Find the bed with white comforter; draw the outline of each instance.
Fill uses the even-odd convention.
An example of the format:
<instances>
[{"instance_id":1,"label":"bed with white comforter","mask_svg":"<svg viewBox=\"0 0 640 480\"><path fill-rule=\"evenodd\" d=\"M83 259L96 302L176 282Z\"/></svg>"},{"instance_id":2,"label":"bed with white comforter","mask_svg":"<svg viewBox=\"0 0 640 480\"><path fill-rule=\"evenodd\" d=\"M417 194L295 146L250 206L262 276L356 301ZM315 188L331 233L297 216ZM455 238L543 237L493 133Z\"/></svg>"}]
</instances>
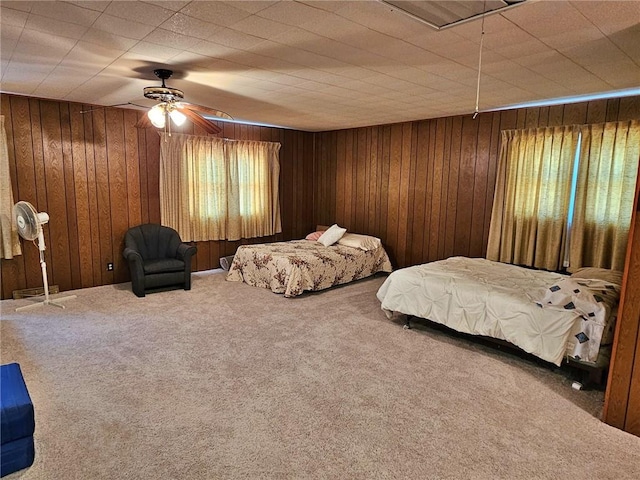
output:
<instances>
[{"instance_id":1,"label":"bed with white comforter","mask_svg":"<svg viewBox=\"0 0 640 480\"><path fill-rule=\"evenodd\" d=\"M542 359L560 365L566 354L584 362L596 362L601 343L609 341L613 330L612 315L619 295L620 285L602 279L573 277L551 272L528 269L478 258L453 257L448 259L398 270L390 274L377 293L382 309L390 316L394 312L426 319L445 325L457 331L505 340Z\"/></svg>"}]
</instances>

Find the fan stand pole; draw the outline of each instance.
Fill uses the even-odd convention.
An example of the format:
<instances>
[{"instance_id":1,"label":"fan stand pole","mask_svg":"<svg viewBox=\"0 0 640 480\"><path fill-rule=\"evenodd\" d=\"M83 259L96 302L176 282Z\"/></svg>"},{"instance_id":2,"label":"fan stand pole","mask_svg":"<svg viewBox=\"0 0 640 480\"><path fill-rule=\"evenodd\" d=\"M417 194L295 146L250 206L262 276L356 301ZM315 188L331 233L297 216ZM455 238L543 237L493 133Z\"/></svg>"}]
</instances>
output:
<instances>
[{"instance_id":1,"label":"fan stand pole","mask_svg":"<svg viewBox=\"0 0 640 480\"><path fill-rule=\"evenodd\" d=\"M45 297L44 301L16 308L16 311L22 311L40 307L46 305L52 305L64 309L64 305L58 302L70 299L73 299L77 297L76 295L61 297L54 300L50 300L49 295L48 279L47 274L44 253L45 248L43 231L41 227L38 234L38 245L40 256L40 261L42 273Z\"/></svg>"}]
</instances>

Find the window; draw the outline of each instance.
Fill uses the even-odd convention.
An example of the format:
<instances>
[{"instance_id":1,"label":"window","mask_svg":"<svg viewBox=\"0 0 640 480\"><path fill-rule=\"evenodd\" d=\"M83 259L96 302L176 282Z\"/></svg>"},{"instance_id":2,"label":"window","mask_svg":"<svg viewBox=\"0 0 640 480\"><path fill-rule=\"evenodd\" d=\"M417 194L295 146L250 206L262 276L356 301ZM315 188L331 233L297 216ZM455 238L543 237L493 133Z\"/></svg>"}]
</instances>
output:
<instances>
[{"instance_id":1,"label":"window","mask_svg":"<svg viewBox=\"0 0 640 480\"><path fill-rule=\"evenodd\" d=\"M280 144L267 142L239 141L179 134L162 134L160 183L162 223L177 230L184 241L233 240L271 235L281 232L281 226L278 196L279 168L278 156Z\"/></svg>"},{"instance_id":2,"label":"window","mask_svg":"<svg viewBox=\"0 0 640 480\"><path fill-rule=\"evenodd\" d=\"M638 166L638 153L640 146L640 121L631 121L593 125L554 127L502 132L502 143L487 254L489 259L553 270L568 267L592 266L622 269L633 204Z\"/></svg>"}]
</instances>

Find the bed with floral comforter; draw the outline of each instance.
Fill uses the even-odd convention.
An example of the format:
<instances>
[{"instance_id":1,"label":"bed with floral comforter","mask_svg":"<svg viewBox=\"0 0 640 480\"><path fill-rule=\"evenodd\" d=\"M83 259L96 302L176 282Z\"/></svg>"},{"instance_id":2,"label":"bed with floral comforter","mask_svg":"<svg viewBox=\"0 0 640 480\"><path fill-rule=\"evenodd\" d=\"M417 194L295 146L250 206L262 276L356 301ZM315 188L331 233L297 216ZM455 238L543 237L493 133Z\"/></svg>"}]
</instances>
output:
<instances>
[{"instance_id":1,"label":"bed with floral comforter","mask_svg":"<svg viewBox=\"0 0 640 480\"><path fill-rule=\"evenodd\" d=\"M366 251L356 248L336 244L326 247L319 243L306 240L295 240L293 241L239 246L227 275L227 281L242 281L252 286L269 288L275 293L283 293L286 298L300 295L305 291L316 291L368 277L378 272L391 272L392 268L389 258L383 247Z\"/></svg>"}]
</instances>

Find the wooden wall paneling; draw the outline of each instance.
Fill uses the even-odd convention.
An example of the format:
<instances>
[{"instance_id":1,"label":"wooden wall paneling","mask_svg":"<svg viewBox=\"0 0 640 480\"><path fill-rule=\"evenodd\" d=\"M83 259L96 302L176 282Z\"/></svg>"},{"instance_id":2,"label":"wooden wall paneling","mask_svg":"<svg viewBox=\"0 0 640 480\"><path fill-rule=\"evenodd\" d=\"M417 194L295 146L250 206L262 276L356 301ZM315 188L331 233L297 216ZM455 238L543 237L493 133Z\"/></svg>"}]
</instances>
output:
<instances>
[{"instance_id":1,"label":"wooden wall paneling","mask_svg":"<svg viewBox=\"0 0 640 480\"><path fill-rule=\"evenodd\" d=\"M83 114L85 151L87 172L87 181L89 216L91 233L91 241L93 273L93 286L102 285L102 261L100 251L101 247L100 236L100 224L98 200L98 189L96 173L96 161L94 137L94 113ZM84 105L82 109L89 109L92 107Z\"/></svg>"},{"instance_id":2,"label":"wooden wall paneling","mask_svg":"<svg viewBox=\"0 0 640 480\"><path fill-rule=\"evenodd\" d=\"M292 146L288 144L293 141L293 133L289 130L284 131L284 139L281 158L282 158L284 167L281 171L283 189L282 194L283 203L282 216L282 225L285 238L290 238L294 227L293 221L294 217L291 213L296 206L294 204L294 195L293 177L294 171L292 167L293 157Z\"/></svg>"},{"instance_id":3,"label":"wooden wall paneling","mask_svg":"<svg viewBox=\"0 0 640 480\"><path fill-rule=\"evenodd\" d=\"M67 225L68 229L68 241L67 250L70 258L71 268L71 282L72 288L77 289L82 287L81 277L80 256L79 249L74 247L79 244L79 236L77 220L78 214L77 202L75 192L74 160L73 155L71 125L71 113L70 108L71 104L67 103L63 103L60 107L60 120L62 135L62 151L66 206Z\"/></svg>"},{"instance_id":4,"label":"wooden wall paneling","mask_svg":"<svg viewBox=\"0 0 640 480\"><path fill-rule=\"evenodd\" d=\"M60 102L40 101L42 127L43 147L44 147L47 202L47 211L51 219L48 224L49 230L49 236L47 248L51 253L51 260L47 262L49 277L52 284L58 284L61 290L68 290L72 288L71 275L71 267L69 251L69 242L64 173L64 164L62 146L62 135L60 111Z\"/></svg>"},{"instance_id":5,"label":"wooden wall paneling","mask_svg":"<svg viewBox=\"0 0 640 480\"><path fill-rule=\"evenodd\" d=\"M453 256L455 251L455 226L457 222L459 182L459 176L461 156L462 128L462 117L458 116L453 119L451 139L451 154L449 168L449 191L447 209L447 232L446 239L445 258Z\"/></svg>"},{"instance_id":6,"label":"wooden wall paneling","mask_svg":"<svg viewBox=\"0 0 640 480\"><path fill-rule=\"evenodd\" d=\"M631 288L624 288L621 296L619 321L617 326L612 357L612 362L607 389L603 419L609 424L624 430L628 413L629 397L632 377L634 372L634 360L636 356L638 332L638 316L640 312L640 296L632 293ZM623 283L627 285L640 285L640 219L637 215L634 222L635 228L632 234L627 271Z\"/></svg>"},{"instance_id":7,"label":"wooden wall paneling","mask_svg":"<svg viewBox=\"0 0 640 480\"><path fill-rule=\"evenodd\" d=\"M24 288L26 284L25 269L26 242L20 240L22 249L22 255L18 255L11 259L0 259L0 282L2 298L11 298L13 290ZM18 186L19 170L17 166L18 159L18 155L16 151L15 140L16 137L13 132L14 114L11 107L10 101L2 101L0 104L0 111L4 118L5 128L7 135L7 146L12 188L14 196L14 202L22 200ZM31 174L32 182L35 185L35 176L33 172L32 164L27 175ZM28 119L28 110L26 116Z\"/></svg>"},{"instance_id":8,"label":"wooden wall paneling","mask_svg":"<svg viewBox=\"0 0 640 480\"><path fill-rule=\"evenodd\" d=\"M433 196L435 151L436 136L437 126L435 120L428 120L428 139L426 157L425 200L424 213L423 211L425 232L421 249L422 262L427 262L429 258L433 255L432 248L432 238L436 230L436 226L432 224L432 213L434 209L433 200Z\"/></svg>"},{"instance_id":9,"label":"wooden wall paneling","mask_svg":"<svg viewBox=\"0 0 640 480\"><path fill-rule=\"evenodd\" d=\"M537 127L546 126L549 124L549 119L550 107L546 106L548 107L540 107L539 111L538 122Z\"/></svg>"},{"instance_id":10,"label":"wooden wall paneling","mask_svg":"<svg viewBox=\"0 0 640 480\"><path fill-rule=\"evenodd\" d=\"M148 185L147 182L147 151L146 128L136 128L139 146L138 151L139 177L140 205L140 211L141 219L140 224L144 224L149 223Z\"/></svg>"},{"instance_id":11,"label":"wooden wall paneling","mask_svg":"<svg viewBox=\"0 0 640 480\"><path fill-rule=\"evenodd\" d=\"M635 96L633 97L626 97L619 99L619 108L618 117L615 121L626 121L640 118L640 96Z\"/></svg>"},{"instance_id":12,"label":"wooden wall paneling","mask_svg":"<svg viewBox=\"0 0 640 480\"><path fill-rule=\"evenodd\" d=\"M539 124L540 111L540 107L534 107L532 108L527 108L525 112L525 119L524 128L537 128Z\"/></svg>"},{"instance_id":13,"label":"wooden wall paneling","mask_svg":"<svg viewBox=\"0 0 640 480\"><path fill-rule=\"evenodd\" d=\"M464 116L462 122L462 134L460 164L460 168L458 182L458 190L457 209L455 231L454 255L469 255L470 241L473 201L473 193L475 181L475 177L474 173L478 127L478 123L473 120L471 116Z\"/></svg>"},{"instance_id":14,"label":"wooden wall paneling","mask_svg":"<svg viewBox=\"0 0 640 480\"><path fill-rule=\"evenodd\" d=\"M367 149L367 128L359 128L356 132L356 137L354 143L354 163L353 168L356 188L352 211L355 219L353 223L352 231L359 233L365 232L366 228L367 209L368 195L366 195L368 166Z\"/></svg>"},{"instance_id":15,"label":"wooden wall paneling","mask_svg":"<svg viewBox=\"0 0 640 480\"><path fill-rule=\"evenodd\" d=\"M432 163L430 162L432 174L431 191L430 226L429 233L429 254L428 258L435 260L439 259L439 244L440 237L439 233L440 219L445 211L442 193L443 191L443 172L445 168L444 162L445 162L444 156L446 125L445 119L441 118L431 121L433 135Z\"/></svg>"},{"instance_id":16,"label":"wooden wall paneling","mask_svg":"<svg viewBox=\"0 0 640 480\"><path fill-rule=\"evenodd\" d=\"M407 122L402 124L401 150L400 165L400 177L398 186L399 190L398 217L398 225L396 241L398 256L398 265L407 266L407 260L408 237L410 229L408 213L410 188L409 188L413 138L413 122Z\"/></svg>"},{"instance_id":17,"label":"wooden wall paneling","mask_svg":"<svg viewBox=\"0 0 640 480\"><path fill-rule=\"evenodd\" d=\"M382 126L381 151L381 170L379 196L380 200L380 209L378 213L378 217L379 225L378 229L379 235L386 247L390 247L390 240L387 234L388 229L387 225L389 205L389 192L390 190L389 181L391 166L391 125ZM398 265L391 259L392 263L396 266Z\"/></svg>"},{"instance_id":18,"label":"wooden wall paneling","mask_svg":"<svg viewBox=\"0 0 640 480\"><path fill-rule=\"evenodd\" d=\"M520 129L524 129L525 127L526 121L526 117L528 109L524 108L525 109L519 109L515 110L516 116L516 126L513 128Z\"/></svg>"},{"instance_id":19,"label":"wooden wall paneling","mask_svg":"<svg viewBox=\"0 0 640 480\"><path fill-rule=\"evenodd\" d=\"M488 181L489 163L491 159L489 150L491 145L492 131L492 114L481 114L476 118L477 128L477 136L474 171L474 182L470 239L468 255L472 257L483 257L483 252L486 248L485 240L485 230L488 230L488 226L485 227L485 212ZM533 122L534 117L536 120L536 128L539 115L539 109L535 109L536 112L529 120Z\"/></svg>"},{"instance_id":20,"label":"wooden wall paneling","mask_svg":"<svg viewBox=\"0 0 640 480\"><path fill-rule=\"evenodd\" d=\"M354 130L347 130L345 133L345 154L344 158L345 164L344 191L344 202L343 211L344 225L340 225L349 229L353 229L352 220L353 195L355 195L354 180L354 161L353 157L354 135Z\"/></svg>"},{"instance_id":21,"label":"wooden wall paneling","mask_svg":"<svg viewBox=\"0 0 640 480\"><path fill-rule=\"evenodd\" d=\"M546 126L558 126L563 125L564 109L564 105L554 105L549 107L549 114L548 121ZM539 126L545 126L544 124Z\"/></svg>"},{"instance_id":22,"label":"wooden wall paneling","mask_svg":"<svg viewBox=\"0 0 640 480\"><path fill-rule=\"evenodd\" d=\"M624 430L637 436L640 436L640 331L636 337L635 348L635 355L633 365L633 370L629 393L627 409L627 415L625 421ZM638 322L637 317L635 322Z\"/></svg>"},{"instance_id":23,"label":"wooden wall paneling","mask_svg":"<svg viewBox=\"0 0 640 480\"><path fill-rule=\"evenodd\" d=\"M389 253L393 263L398 266L402 266L399 262L398 241L398 221L400 198L399 188L401 169L402 141L402 124L393 124L391 128L389 162L389 177L387 213L387 237L390 252Z\"/></svg>"},{"instance_id":24,"label":"wooden wall paneling","mask_svg":"<svg viewBox=\"0 0 640 480\"><path fill-rule=\"evenodd\" d=\"M447 208L449 200L450 190L449 174L450 170L451 146L451 142L453 121L451 117L445 119L444 141L444 145L442 163L442 180L441 203L442 211L440 217L440 221L437 227L439 232L438 247L438 258L441 259L447 258L445 253L446 247L447 217Z\"/></svg>"},{"instance_id":25,"label":"wooden wall paneling","mask_svg":"<svg viewBox=\"0 0 640 480\"><path fill-rule=\"evenodd\" d=\"M9 102L1 102L5 119L5 127L7 131L7 145L12 177L12 188L14 188L14 201L27 201L31 203L38 209L37 183L34 154L32 140L30 105L26 98L11 98ZM22 254L9 261L3 259L3 290L4 298L11 298L13 290L25 288L27 284L42 284L41 269L32 267L32 265L39 265L39 254L38 249L28 241L21 239Z\"/></svg>"},{"instance_id":26,"label":"wooden wall paneling","mask_svg":"<svg viewBox=\"0 0 640 480\"><path fill-rule=\"evenodd\" d=\"M147 192L149 215L149 223L161 224L159 189L160 141L158 131L152 128L146 130L146 147L147 151L146 156L147 178Z\"/></svg>"},{"instance_id":27,"label":"wooden wall paneling","mask_svg":"<svg viewBox=\"0 0 640 480\"><path fill-rule=\"evenodd\" d=\"M139 118L139 113L133 110L124 110L125 157L126 171L126 184L128 215L129 228L142 224L142 211L140 185L140 153L139 145L138 132L135 126Z\"/></svg>"},{"instance_id":28,"label":"wooden wall paneling","mask_svg":"<svg viewBox=\"0 0 640 480\"><path fill-rule=\"evenodd\" d=\"M416 174L418 168L419 158L418 146L419 122L416 121L411 133L411 158L409 174L409 183L408 185L409 191L407 217L407 226L405 255L404 264L411 264L413 260L413 254L417 240L414 236L415 228L415 224L419 222L418 217L421 216L417 213L423 208L418 204L417 199L419 192L421 186Z\"/></svg>"},{"instance_id":29,"label":"wooden wall paneling","mask_svg":"<svg viewBox=\"0 0 640 480\"><path fill-rule=\"evenodd\" d=\"M619 98L613 98L607 100L607 107L606 120L607 122L612 121L617 121L618 119L620 100Z\"/></svg>"},{"instance_id":30,"label":"wooden wall paneling","mask_svg":"<svg viewBox=\"0 0 640 480\"><path fill-rule=\"evenodd\" d=\"M422 263L422 249L425 242L425 238L428 238L428 230L425 225L425 218L429 212L426 206L427 187L428 154L429 130L430 121L422 121L417 123L415 130L415 166L412 172L414 178L413 189L413 199L410 201L414 208L408 214L414 218L411 225L411 244L412 246L408 262L412 264L417 264Z\"/></svg>"},{"instance_id":31,"label":"wooden wall paneling","mask_svg":"<svg viewBox=\"0 0 640 480\"><path fill-rule=\"evenodd\" d=\"M302 196L303 209L302 212L303 213L302 238L315 229L314 216L314 181L315 177L313 156L314 154L314 135L310 133L303 133L303 148L302 153L304 170L303 175L305 186L303 190L297 193Z\"/></svg>"},{"instance_id":32,"label":"wooden wall paneling","mask_svg":"<svg viewBox=\"0 0 640 480\"><path fill-rule=\"evenodd\" d=\"M369 154L367 161L369 166L368 175L368 187L367 224L366 233L371 234L377 234L377 225L376 212L378 211L379 165L379 133L380 129L377 127L371 127L369 130Z\"/></svg>"},{"instance_id":33,"label":"wooden wall paneling","mask_svg":"<svg viewBox=\"0 0 640 480\"><path fill-rule=\"evenodd\" d=\"M606 121L607 100L605 99L603 100L599 100L588 102L587 108L587 112L586 123L590 124L597 123L602 123Z\"/></svg>"},{"instance_id":34,"label":"wooden wall paneling","mask_svg":"<svg viewBox=\"0 0 640 480\"><path fill-rule=\"evenodd\" d=\"M89 202L89 189L87 175L87 163L84 132L84 115L80 113L82 109L81 104L69 104L70 113L71 150L73 170L71 174L73 181L72 187L75 199L75 221L69 221L77 227L77 251L79 262L80 289L93 286L93 276L91 218Z\"/></svg>"},{"instance_id":35,"label":"wooden wall paneling","mask_svg":"<svg viewBox=\"0 0 640 480\"><path fill-rule=\"evenodd\" d=\"M112 254L111 204L109 184L109 176L107 155L106 122L104 109L92 112L93 120L93 134L96 192L97 194L97 217L99 233L100 247L100 256L99 269L101 273L101 284L108 284L113 283L114 279L113 271L106 271L106 264L112 261Z\"/></svg>"},{"instance_id":36,"label":"wooden wall paneling","mask_svg":"<svg viewBox=\"0 0 640 480\"><path fill-rule=\"evenodd\" d=\"M345 189L346 167L346 162L343 161L345 154L346 131L338 131L336 138L336 156L341 160L337 162L336 191L336 206L335 219L329 221L328 224L337 223L344 226L346 217L344 212L345 204Z\"/></svg>"},{"instance_id":37,"label":"wooden wall paneling","mask_svg":"<svg viewBox=\"0 0 640 480\"><path fill-rule=\"evenodd\" d=\"M564 111L563 124L568 125L584 124L586 122L587 114L587 102L580 102L582 103L577 103L565 105Z\"/></svg>"},{"instance_id":38,"label":"wooden wall paneling","mask_svg":"<svg viewBox=\"0 0 640 480\"><path fill-rule=\"evenodd\" d=\"M486 254L489 233L497 174L497 167L499 159L500 137L500 125L501 117L500 112L494 112L492 115L491 138L488 155L487 185L486 190L484 210L484 230L481 256L485 258Z\"/></svg>"},{"instance_id":39,"label":"wooden wall paneling","mask_svg":"<svg viewBox=\"0 0 640 480\"><path fill-rule=\"evenodd\" d=\"M112 238L111 247L111 261L114 265L113 276L113 282L118 283L126 282L129 277L128 266L122 255L124 248L124 236L130 225L128 199L126 194L128 185L127 178L126 148L124 122L124 109L105 108L108 178L110 205L111 231Z\"/></svg>"}]
</instances>

